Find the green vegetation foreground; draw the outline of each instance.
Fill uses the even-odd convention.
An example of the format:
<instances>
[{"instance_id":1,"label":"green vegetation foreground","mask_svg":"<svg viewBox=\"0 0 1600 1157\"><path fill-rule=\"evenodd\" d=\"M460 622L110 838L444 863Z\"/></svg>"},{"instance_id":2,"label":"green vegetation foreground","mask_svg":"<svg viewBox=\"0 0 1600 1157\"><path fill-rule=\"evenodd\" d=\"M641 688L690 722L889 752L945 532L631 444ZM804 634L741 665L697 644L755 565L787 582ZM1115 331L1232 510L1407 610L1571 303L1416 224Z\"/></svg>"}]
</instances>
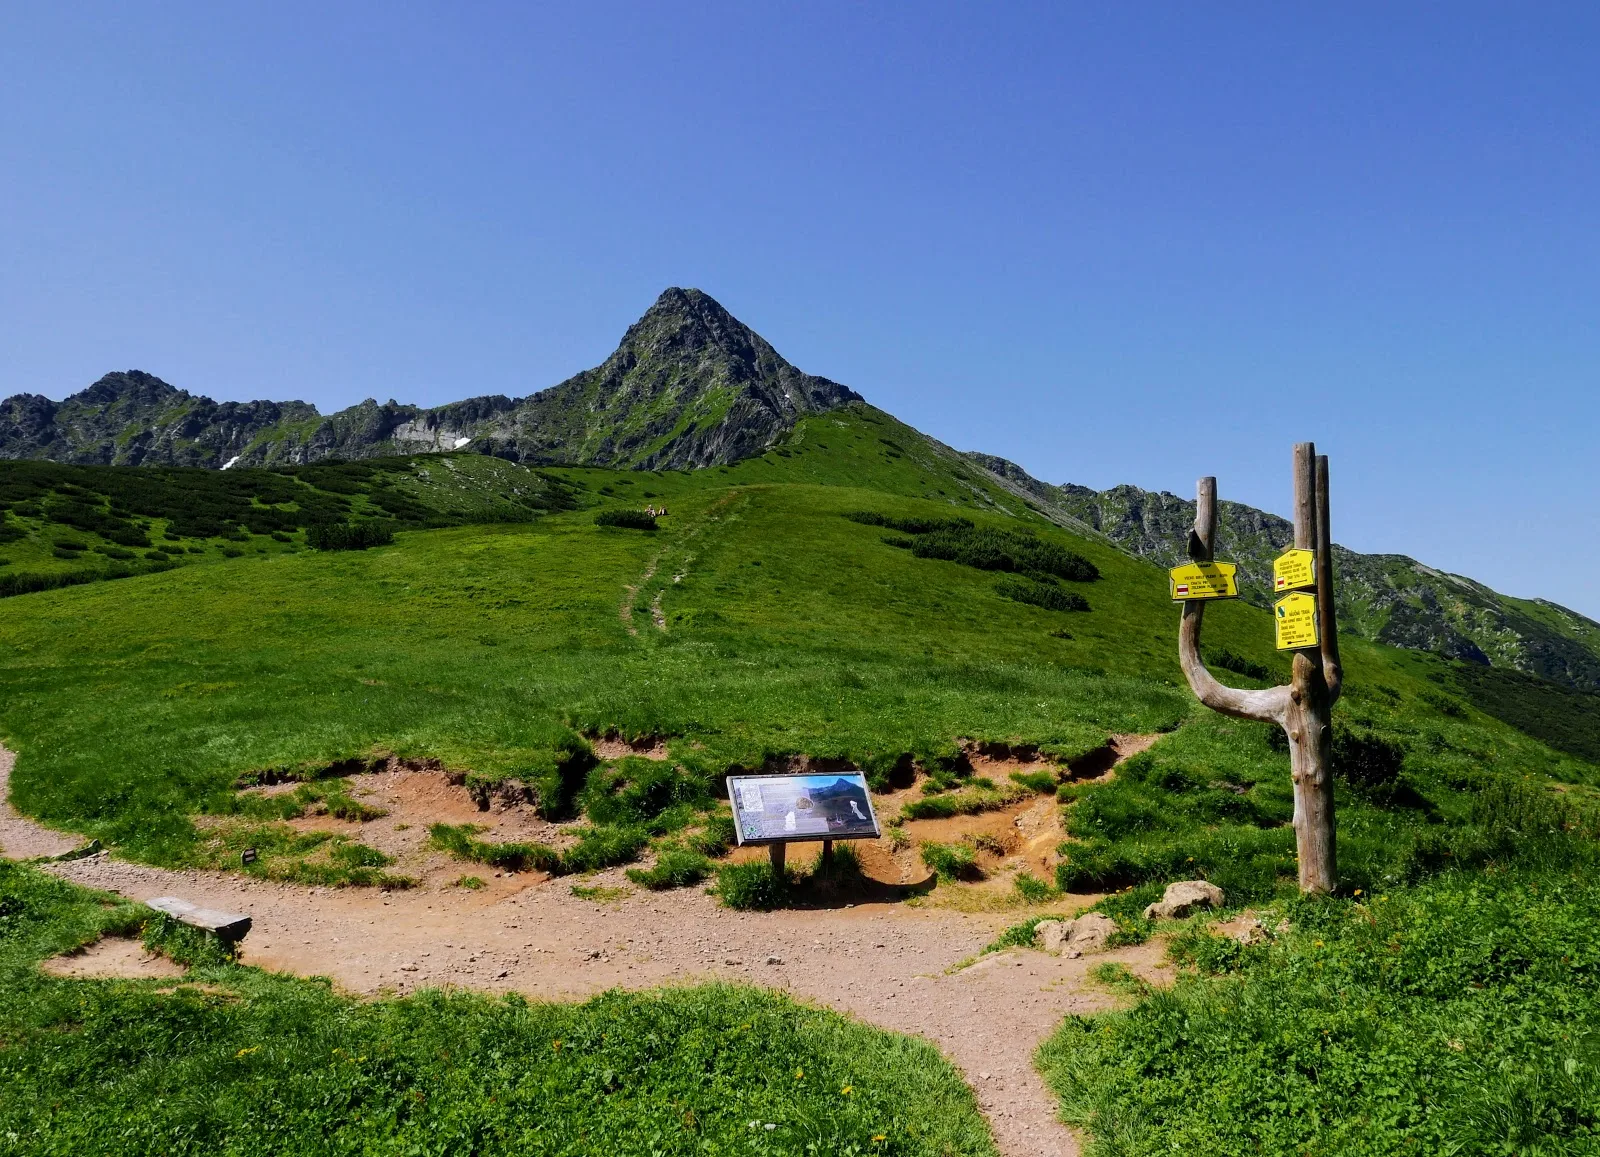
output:
<instances>
[{"instance_id":1,"label":"green vegetation foreground","mask_svg":"<svg viewBox=\"0 0 1600 1157\"><path fill-rule=\"evenodd\" d=\"M603 996L576 1006L431 992L404 999L359 1003L335 995L325 982L294 980L220 962L196 968L187 982L65 980L40 974L37 962L106 933L135 931L148 912L48 877L33 868L0 862L0 1152L36 1154L447 1154L654 1157L700 1154L894 1154L909 1157L992 1157L994 1148L970 1091L934 1047L751 988L716 986Z\"/></svg>"}]
</instances>

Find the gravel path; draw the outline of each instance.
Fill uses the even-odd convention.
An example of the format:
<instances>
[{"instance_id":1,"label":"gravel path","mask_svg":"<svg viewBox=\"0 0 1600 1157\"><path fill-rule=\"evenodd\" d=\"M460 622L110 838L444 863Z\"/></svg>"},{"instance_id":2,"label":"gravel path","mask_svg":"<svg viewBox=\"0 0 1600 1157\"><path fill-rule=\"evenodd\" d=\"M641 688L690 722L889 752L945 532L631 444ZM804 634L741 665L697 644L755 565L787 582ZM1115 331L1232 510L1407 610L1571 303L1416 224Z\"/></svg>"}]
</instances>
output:
<instances>
[{"instance_id":1,"label":"gravel path","mask_svg":"<svg viewBox=\"0 0 1600 1157\"><path fill-rule=\"evenodd\" d=\"M1111 1007L1114 998L1087 980L1087 970L1103 960L1119 960L1152 979L1161 977L1156 943L1073 960L1024 950L996 953L958 970L1015 917L890 904L761 914L726 911L699 889L633 894L608 904L572 896L568 883L511 876L489 879L482 891L425 888L388 894L362 889L325 889L266 883L218 872L174 872L121 861L102 854L46 866L64 879L142 900L169 893L208 906L249 912L255 920L241 959L263 969L329 977L353 994L401 993L447 985L491 992L516 990L536 999L580 999L604 990L727 979L777 988L878 1026L931 1039L965 1073L1006 1157L1076 1157L1077 1140L1055 1117L1055 1102L1030 1062L1034 1049L1067 1015ZM22 819L0 802L0 849L13 858L58 854L80 843ZM13 756L0 747L0 800L5 801ZM602 885L622 879L614 872L588 882Z\"/></svg>"}]
</instances>

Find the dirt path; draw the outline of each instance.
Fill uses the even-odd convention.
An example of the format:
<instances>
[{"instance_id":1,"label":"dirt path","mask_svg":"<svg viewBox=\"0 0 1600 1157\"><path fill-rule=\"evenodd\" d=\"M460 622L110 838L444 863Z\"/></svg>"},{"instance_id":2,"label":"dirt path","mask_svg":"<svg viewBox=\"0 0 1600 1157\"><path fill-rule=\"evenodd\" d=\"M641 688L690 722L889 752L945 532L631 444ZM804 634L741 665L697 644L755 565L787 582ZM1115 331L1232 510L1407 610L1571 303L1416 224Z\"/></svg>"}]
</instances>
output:
<instances>
[{"instance_id":1,"label":"dirt path","mask_svg":"<svg viewBox=\"0 0 1600 1157\"><path fill-rule=\"evenodd\" d=\"M170 893L209 906L249 912L255 920L241 957L246 964L303 975L325 975L353 994L403 993L445 985L493 992L515 990L542 999L580 999L604 990L721 979L775 987L879 1026L931 1039L964 1071L1006 1157L1076 1157L1077 1141L1055 1118L1055 1101L1030 1063L1034 1049L1067 1015L1109 1007L1114 999L1087 979L1088 970L1103 960L1119 960L1154 980L1161 952L1155 944L1072 960L1019 949L991 955L961 969L954 966L975 955L1015 916L893 904L762 914L727 911L697 888L662 894L635 892L607 904L578 898L567 880L535 882L528 876L493 877L482 891L426 888L390 894L264 883L218 872L176 872L123 862L102 854L46 866L60 877L142 900ZM11 857L57 854L79 843L22 819L0 802L0 846ZM6 801L13 756L0 748L0 801ZM584 881L589 887L626 886L620 870Z\"/></svg>"}]
</instances>

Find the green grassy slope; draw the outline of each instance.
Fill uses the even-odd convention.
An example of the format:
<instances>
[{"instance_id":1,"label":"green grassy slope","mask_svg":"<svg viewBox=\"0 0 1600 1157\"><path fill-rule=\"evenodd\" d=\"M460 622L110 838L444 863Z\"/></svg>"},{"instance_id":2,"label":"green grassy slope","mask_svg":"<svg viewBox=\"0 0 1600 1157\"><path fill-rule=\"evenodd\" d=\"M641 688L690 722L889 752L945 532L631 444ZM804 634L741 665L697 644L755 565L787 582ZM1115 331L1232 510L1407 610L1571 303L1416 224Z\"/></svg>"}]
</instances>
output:
<instances>
[{"instance_id":1,"label":"green grassy slope","mask_svg":"<svg viewBox=\"0 0 1600 1157\"><path fill-rule=\"evenodd\" d=\"M0 661L0 731L21 753L13 794L27 811L164 861L193 855L193 813L226 806L235 777L264 769L316 766L380 751L437 758L487 777L548 775L580 731L677 736L674 753L707 777L791 752L847 758L882 776L906 753L925 762L951 756L960 737L1039 743L1069 753L1099 744L1109 732L1171 730L1194 711L1175 667L1175 617L1160 570L1101 543L1068 535L880 413L860 407L803 421L788 444L756 461L692 473L553 470L589 508L518 523L402 533L395 546L364 552L282 554L0 600L0 628L13 646ZM863 509L896 516L964 514L981 525L1025 527L1090 559L1102 574L1097 582L1059 584L1087 598L1091 611L1066 613L1020 604L997 593L1006 575L912 554L884 543L885 531L842 517ZM1267 615L1240 603L1212 608L1207 644L1276 670ZM1378 683L1424 714L1426 681L1381 648L1353 641L1346 657L1352 687ZM592 504L639 506L665 503L671 512L656 533L594 527Z\"/></svg>"}]
</instances>

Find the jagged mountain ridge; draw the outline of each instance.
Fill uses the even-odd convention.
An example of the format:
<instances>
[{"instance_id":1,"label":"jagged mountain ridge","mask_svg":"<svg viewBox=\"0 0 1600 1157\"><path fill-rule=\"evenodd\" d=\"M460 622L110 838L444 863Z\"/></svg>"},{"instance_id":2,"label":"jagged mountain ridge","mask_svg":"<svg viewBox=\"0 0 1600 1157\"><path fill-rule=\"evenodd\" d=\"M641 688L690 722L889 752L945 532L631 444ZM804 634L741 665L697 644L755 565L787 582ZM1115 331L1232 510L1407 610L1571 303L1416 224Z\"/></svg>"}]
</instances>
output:
<instances>
[{"instance_id":1,"label":"jagged mountain ridge","mask_svg":"<svg viewBox=\"0 0 1600 1157\"><path fill-rule=\"evenodd\" d=\"M724 464L763 452L802 414L829 410L861 397L838 383L801 372L702 290L672 288L664 292L601 365L527 397L483 396L428 409L372 399L327 416L306 402L218 402L174 387L143 370L112 373L58 404L40 395L17 395L0 402L0 458L32 458L97 465L265 466L468 448L525 463L683 468Z\"/></svg>"},{"instance_id":2,"label":"jagged mountain ridge","mask_svg":"<svg viewBox=\"0 0 1600 1157\"><path fill-rule=\"evenodd\" d=\"M1546 600L1518 600L1473 580L1441 571L1400 554L1362 554L1333 545L1340 627L1378 642L1485 665L1508 667L1582 690L1600 690L1600 623ZM1022 490L1045 507L1083 523L1131 553L1170 567L1185 560L1184 549L1195 515L1195 501L1124 484L1101 492L1077 485L1044 483L1004 458L970 452L965 457ZM1294 541L1291 521L1246 505L1225 500L1219 503L1218 556L1238 563L1242 598L1262 607L1272 602L1272 561Z\"/></svg>"}]
</instances>

